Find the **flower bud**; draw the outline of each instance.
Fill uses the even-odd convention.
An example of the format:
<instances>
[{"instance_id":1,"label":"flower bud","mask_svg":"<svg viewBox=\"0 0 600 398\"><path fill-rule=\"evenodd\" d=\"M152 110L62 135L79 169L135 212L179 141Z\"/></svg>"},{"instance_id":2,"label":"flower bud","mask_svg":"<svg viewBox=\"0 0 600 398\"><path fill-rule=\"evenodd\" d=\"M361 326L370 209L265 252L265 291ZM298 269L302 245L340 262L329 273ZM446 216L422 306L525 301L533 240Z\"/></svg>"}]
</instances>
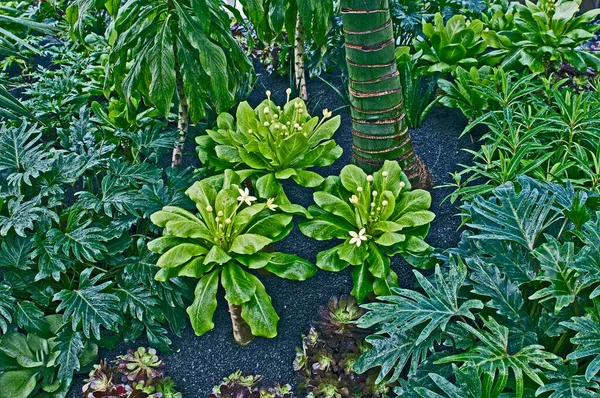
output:
<instances>
[{"instance_id":1,"label":"flower bud","mask_svg":"<svg viewBox=\"0 0 600 398\"><path fill-rule=\"evenodd\" d=\"M404 181L401 181L399 185L400 185L400 188L404 188L406 184L405 183Z\"/></svg>"},{"instance_id":2,"label":"flower bud","mask_svg":"<svg viewBox=\"0 0 600 398\"><path fill-rule=\"evenodd\" d=\"M270 125L271 124L267 121L265 121L264 124L265 127L269 127Z\"/></svg>"},{"instance_id":3,"label":"flower bud","mask_svg":"<svg viewBox=\"0 0 600 398\"><path fill-rule=\"evenodd\" d=\"M372 191L373 198L374 196L375 198L378 194L378 192L376 191Z\"/></svg>"},{"instance_id":4,"label":"flower bud","mask_svg":"<svg viewBox=\"0 0 600 398\"><path fill-rule=\"evenodd\" d=\"M383 177L386 178L388 177L388 173L387 171L383 171L382 174Z\"/></svg>"},{"instance_id":5,"label":"flower bud","mask_svg":"<svg viewBox=\"0 0 600 398\"><path fill-rule=\"evenodd\" d=\"M215 217L215 222L217 222L218 223L220 219L219 217Z\"/></svg>"},{"instance_id":6,"label":"flower bud","mask_svg":"<svg viewBox=\"0 0 600 398\"><path fill-rule=\"evenodd\" d=\"M292 91L291 88L287 88L289 89L286 89L286 93L287 95L291 95Z\"/></svg>"},{"instance_id":7,"label":"flower bud","mask_svg":"<svg viewBox=\"0 0 600 398\"><path fill-rule=\"evenodd\" d=\"M323 116L324 118L328 118L332 116L332 112L330 112L326 107L323 111Z\"/></svg>"},{"instance_id":8,"label":"flower bud","mask_svg":"<svg viewBox=\"0 0 600 398\"><path fill-rule=\"evenodd\" d=\"M358 188L357 186L357 192L359 193L363 192L363 188L359 186Z\"/></svg>"},{"instance_id":9,"label":"flower bud","mask_svg":"<svg viewBox=\"0 0 600 398\"><path fill-rule=\"evenodd\" d=\"M388 205L388 201L386 200L385 199L382 203L382 206L385 207Z\"/></svg>"},{"instance_id":10,"label":"flower bud","mask_svg":"<svg viewBox=\"0 0 600 398\"><path fill-rule=\"evenodd\" d=\"M214 211L213 210L212 206L208 205L206 208L206 211L210 213L210 212Z\"/></svg>"},{"instance_id":11,"label":"flower bud","mask_svg":"<svg viewBox=\"0 0 600 398\"><path fill-rule=\"evenodd\" d=\"M268 114L270 113L270 109L267 107L265 107L263 111L265 113L263 114Z\"/></svg>"},{"instance_id":12,"label":"flower bud","mask_svg":"<svg viewBox=\"0 0 600 398\"><path fill-rule=\"evenodd\" d=\"M350 202L355 204L359 203L357 202L359 201L357 196L355 195L354 195L350 198Z\"/></svg>"},{"instance_id":13,"label":"flower bud","mask_svg":"<svg viewBox=\"0 0 600 398\"><path fill-rule=\"evenodd\" d=\"M373 202L371 202L371 207L375 207L377 205Z\"/></svg>"},{"instance_id":14,"label":"flower bud","mask_svg":"<svg viewBox=\"0 0 600 398\"><path fill-rule=\"evenodd\" d=\"M373 176L372 175L368 175L367 177L367 181L370 182L374 181L373 180Z\"/></svg>"},{"instance_id":15,"label":"flower bud","mask_svg":"<svg viewBox=\"0 0 600 398\"><path fill-rule=\"evenodd\" d=\"M218 211L217 215L220 217L222 217L224 213L222 211Z\"/></svg>"},{"instance_id":16,"label":"flower bud","mask_svg":"<svg viewBox=\"0 0 600 398\"><path fill-rule=\"evenodd\" d=\"M275 113L273 116L274 119L279 119L279 115Z\"/></svg>"},{"instance_id":17,"label":"flower bud","mask_svg":"<svg viewBox=\"0 0 600 398\"><path fill-rule=\"evenodd\" d=\"M299 112L301 114L304 112L303 109L299 109L298 113Z\"/></svg>"},{"instance_id":18,"label":"flower bud","mask_svg":"<svg viewBox=\"0 0 600 398\"><path fill-rule=\"evenodd\" d=\"M226 224L231 224L232 220L230 218L226 218L225 221Z\"/></svg>"}]
</instances>

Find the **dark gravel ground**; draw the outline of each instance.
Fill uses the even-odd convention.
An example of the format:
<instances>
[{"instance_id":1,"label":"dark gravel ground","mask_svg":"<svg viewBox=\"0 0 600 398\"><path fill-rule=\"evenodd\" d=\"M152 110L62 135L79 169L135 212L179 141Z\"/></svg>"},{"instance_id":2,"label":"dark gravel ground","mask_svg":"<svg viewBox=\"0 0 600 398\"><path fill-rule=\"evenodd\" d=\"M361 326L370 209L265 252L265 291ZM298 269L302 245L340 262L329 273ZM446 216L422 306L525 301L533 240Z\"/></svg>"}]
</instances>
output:
<instances>
[{"instance_id":1,"label":"dark gravel ground","mask_svg":"<svg viewBox=\"0 0 600 398\"><path fill-rule=\"evenodd\" d=\"M339 273L318 272L311 280L303 282L288 281L274 277L262 277L263 281L281 319L279 325L279 335L273 339L257 338L246 347L239 346L233 342L231 323L222 291L219 295L219 305L214 318L215 329L201 337L195 336L190 326L179 336L171 336L176 353L166 357L167 372L176 382L184 397L205 397L221 379L239 369L245 372L255 372L264 376L265 381L284 381L293 384L294 376L292 365L295 355L295 348L300 344L302 333L306 333L319 307L327 303L330 297L349 293L352 288L351 268ZM474 147L469 137L457 138L467 122L459 111L439 107L433 109L422 127L411 132L416 150L430 169L437 186L450 181L449 173L458 169L458 164L470 162L470 155L460 149ZM337 174L351 159L351 142L349 109L341 96L319 79L308 82L308 88L313 114L320 115L322 108L339 109L336 113L342 115L342 124L334 138L344 150L343 156L332 166L319 170L324 175ZM435 247L446 248L454 246L459 240L458 226L460 222L456 207L443 199L451 190L434 188L432 209L437 215L431 227L428 242ZM276 245L276 250L297 254L314 261L318 252L327 247L327 243L314 241L302 235L296 227L288 237ZM288 78L265 74L260 76L249 101L253 106L264 100L266 89L271 90L275 101L282 104L285 100L285 91L289 83ZM414 277L409 266L398 257L392 261L402 287L413 287ZM290 184L286 189L291 201L307 206L312 203L312 191ZM101 352L101 356L111 359L128 348L144 344L140 342L134 346L121 344L116 349ZM196 165L197 161L192 146L188 144L184 164ZM83 377L78 377L69 397L79 397ZM332 85L341 86L341 80L336 76L324 76Z\"/></svg>"}]
</instances>

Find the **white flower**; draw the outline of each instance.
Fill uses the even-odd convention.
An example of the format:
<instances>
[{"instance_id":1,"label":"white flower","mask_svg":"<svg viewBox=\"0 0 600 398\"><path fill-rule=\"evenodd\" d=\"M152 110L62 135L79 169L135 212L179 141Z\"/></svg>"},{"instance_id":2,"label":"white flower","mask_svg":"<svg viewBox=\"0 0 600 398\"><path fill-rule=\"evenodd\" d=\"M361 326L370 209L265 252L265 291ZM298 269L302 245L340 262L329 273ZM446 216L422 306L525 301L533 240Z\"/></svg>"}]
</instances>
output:
<instances>
[{"instance_id":1,"label":"white flower","mask_svg":"<svg viewBox=\"0 0 600 398\"><path fill-rule=\"evenodd\" d=\"M378 194L378 192L376 191L372 191L373 198L374 196L375 198Z\"/></svg>"},{"instance_id":2,"label":"white flower","mask_svg":"<svg viewBox=\"0 0 600 398\"><path fill-rule=\"evenodd\" d=\"M237 199L240 203L244 202L249 206L252 204L250 203L257 200L257 198L255 197L250 195L248 187L244 189L246 190L238 189L240 195Z\"/></svg>"},{"instance_id":3,"label":"white flower","mask_svg":"<svg viewBox=\"0 0 600 398\"><path fill-rule=\"evenodd\" d=\"M218 211L217 215L220 217L222 217L224 213L222 212L224 211Z\"/></svg>"},{"instance_id":4,"label":"white flower","mask_svg":"<svg viewBox=\"0 0 600 398\"><path fill-rule=\"evenodd\" d=\"M357 186L357 192L359 193L363 192L363 188L359 186L358 188Z\"/></svg>"},{"instance_id":5,"label":"white flower","mask_svg":"<svg viewBox=\"0 0 600 398\"><path fill-rule=\"evenodd\" d=\"M387 200L383 200L382 205L384 207L386 207L388 205L388 201Z\"/></svg>"},{"instance_id":6,"label":"white flower","mask_svg":"<svg viewBox=\"0 0 600 398\"><path fill-rule=\"evenodd\" d=\"M406 185L404 181L401 181L399 185L401 189L405 187L405 185Z\"/></svg>"},{"instance_id":7,"label":"white flower","mask_svg":"<svg viewBox=\"0 0 600 398\"><path fill-rule=\"evenodd\" d=\"M210 212L214 211L213 210L212 206L208 205L206 208L206 211L210 213Z\"/></svg>"},{"instance_id":8,"label":"white flower","mask_svg":"<svg viewBox=\"0 0 600 398\"><path fill-rule=\"evenodd\" d=\"M382 176L385 177L383 178L388 177L388 172L387 171L383 171L382 174Z\"/></svg>"},{"instance_id":9,"label":"white flower","mask_svg":"<svg viewBox=\"0 0 600 398\"><path fill-rule=\"evenodd\" d=\"M230 218L226 218L225 221L226 224L231 224L232 220Z\"/></svg>"},{"instance_id":10,"label":"white flower","mask_svg":"<svg viewBox=\"0 0 600 398\"><path fill-rule=\"evenodd\" d=\"M323 116L325 119L330 117L332 116L332 112L330 112L326 107L323 111Z\"/></svg>"},{"instance_id":11,"label":"white flower","mask_svg":"<svg viewBox=\"0 0 600 398\"><path fill-rule=\"evenodd\" d=\"M265 107L263 111L265 115L266 114L269 114L270 112L269 108L267 107Z\"/></svg>"},{"instance_id":12,"label":"white flower","mask_svg":"<svg viewBox=\"0 0 600 398\"><path fill-rule=\"evenodd\" d=\"M274 204L274 202L275 198L269 198L267 201L266 205L271 211L275 211L276 208L278 208L278 205Z\"/></svg>"},{"instance_id":13,"label":"white flower","mask_svg":"<svg viewBox=\"0 0 600 398\"><path fill-rule=\"evenodd\" d=\"M373 176L372 175L368 175L367 177L367 181L370 182L374 181L373 180Z\"/></svg>"},{"instance_id":14,"label":"white flower","mask_svg":"<svg viewBox=\"0 0 600 398\"><path fill-rule=\"evenodd\" d=\"M357 247L360 247L363 241L367 241L367 237L365 235L366 231L365 228L363 228L357 233L353 231L349 231L350 236L352 237L349 243L352 244L356 244Z\"/></svg>"},{"instance_id":15,"label":"white flower","mask_svg":"<svg viewBox=\"0 0 600 398\"><path fill-rule=\"evenodd\" d=\"M264 124L265 127L269 127L270 125L271 124L267 121L265 121Z\"/></svg>"},{"instance_id":16,"label":"white flower","mask_svg":"<svg viewBox=\"0 0 600 398\"><path fill-rule=\"evenodd\" d=\"M286 89L286 94L289 95L293 92L292 91L291 88L287 88L289 89Z\"/></svg>"},{"instance_id":17,"label":"white flower","mask_svg":"<svg viewBox=\"0 0 600 398\"><path fill-rule=\"evenodd\" d=\"M356 195L352 195L351 199L350 197L350 202L354 204L357 204L359 201L358 197Z\"/></svg>"},{"instance_id":18,"label":"white flower","mask_svg":"<svg viewBox=\"0 0 600 398\"><path fill-rule=\"evenodd\" d=\"M271 96L271 92L272 91L268 90L266 92L267 97L270 97Z\"/></svg>"}]
</instances>

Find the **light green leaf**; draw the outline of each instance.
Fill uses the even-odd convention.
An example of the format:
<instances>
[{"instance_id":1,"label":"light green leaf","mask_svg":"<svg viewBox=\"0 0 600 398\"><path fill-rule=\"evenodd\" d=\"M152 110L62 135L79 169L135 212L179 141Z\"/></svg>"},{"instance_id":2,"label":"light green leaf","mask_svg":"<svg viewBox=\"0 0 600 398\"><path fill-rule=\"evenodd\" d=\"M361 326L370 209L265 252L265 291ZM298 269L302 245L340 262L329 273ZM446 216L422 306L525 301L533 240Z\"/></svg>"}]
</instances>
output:
<instances>
[{"instance_id":1,"label":"light green leaf","mask_svg":"<svg viewBox=\"0 0 600 398\"><path fill-rule=\"evenodd\" d=\"M230 250L236 253L241 254L253 254L257 252L272 242L272 240L263 236L254 234L243 234L237 236L233 241Z\"/></svg>"},{"instance_id":2,"label":"light green leaf","mask_svg":"<svg viewBox=\"0 0 600 398\"><path fill-rule=\"evenodd\" d=\"M217 294L220 269L218 269L200 279L195 289L195 298L191 305L186 310L190 318L191 323L195 333L199 336L214 328L214 324L212 318L217 306L216 294Z\"/></svg>"},{"instance_id":3,"label":"light green leaf","mask_svg":"<svg viewBox=\"0 0 600 398\"><path fill-rule=\"evenodd\" d=\"M277 324L280 319L272 305L271 301L271 297L267 294L263 285L256 277L250 275L256 287L255 293L250 300L242 305L242 317L249 325L254 336L260 336L270 338L277 336Z\"/></svg>"}]
</instances>

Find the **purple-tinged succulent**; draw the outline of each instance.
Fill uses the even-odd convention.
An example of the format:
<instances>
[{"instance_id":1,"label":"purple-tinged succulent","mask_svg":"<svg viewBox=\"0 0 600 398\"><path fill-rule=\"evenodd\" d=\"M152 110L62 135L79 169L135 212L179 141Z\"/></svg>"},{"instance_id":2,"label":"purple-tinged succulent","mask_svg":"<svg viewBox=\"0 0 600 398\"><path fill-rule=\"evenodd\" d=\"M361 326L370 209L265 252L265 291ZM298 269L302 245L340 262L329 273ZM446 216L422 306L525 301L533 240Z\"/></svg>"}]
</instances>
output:
<instances>
[{"instance_id":1,"label":"purple-tinged succulent","mask_svg":"<svg viewBox=\"0 0 600 398\"><path fill-rule=\"evenodd\" d=\"M338 398L342 397L385 398L390 389L388 385L375 385L376 373L371 371L361 374L354 372L353 367L365 348L364 338L368 331L360 329L356 326L356 320L363 315L365 311L359 307L353 297L344 296L340 298L332 298L326 307L320 309L318 313L318 320L314 323L308 335L303 337L302 347L297 349L297 353L293 366L298 375L297 380L300 389L307 392L309 398Z\"/></svg>"},{"instance_id":2,"label":"purple-tinged succulent","mask_svg":"<svg viewBox=\"0 0 600 398\"><path fill-rule=\"evenodd\" d=\"M341 296L340 298L332 297L329 301L327 307L324 307L319 310L319 320L315 322L315 326L324 334L331 335L338 335L342 337L350 337L356 334L362 334L362 331L356 325L356 321L363 315L365 311L357 305L356 299L351 296Z\"/></svg>"},{"instance_id":3,"label":"purple-tinged succulent","mask_svg":"<svg viewBox=\"0 0 600 398\"><path fill-rule=\"evenodd\" d=\"M127 354L117 357L117 364L121 373L125 376L128 381L139 381L147 379L156 379L161 377L164 372L164 368L162 360L158 357L156 349L140 347L136 351L128 350Z\"/></svg>"},{"instance_id":4,"label":"purple-tinged succulent","mask_svg":"<svg viewBox=\"0 0 600 398\"><path fill-rule=\"evenodd\" d=\"M207 398L292 398L291 386L287 384L281 384L271 387L261 386L262 376L251 374L243 374L240 370L223 379L223 382L213 388L213 392Z\"/></svg>"},{"instance_id":5,"label":"purple-tinged succulent","mask_svg":"<svg viewBox=\"0 0 600 398\"><path fill-rule=\"evenodd\" d=\"M82 389L83 395L86 398L128 398L130 393L125 385L113 383L117 377L117 368L113 367L109 368L106 361L100 361L100 363L94 366L89 374L89 378L85 380L85 383Z\"/></svg>"},{"instance_id":6,"label":"purple-tinged succulent","mask_svg":"<svg viewBox=\"0 0 600 398\"><path fill-rule=\"evenodd\" d=\"M106 361L102 361L92 369L82 390L84 398L179 398L183 396L175 390L175 384L172 379L163 377L164 369L164 364L157 354L156 349L140 347L135 351L129 350L125 355L119 356L114 362L115 366L109 367Z\"/></svg>"}]
</instances>

